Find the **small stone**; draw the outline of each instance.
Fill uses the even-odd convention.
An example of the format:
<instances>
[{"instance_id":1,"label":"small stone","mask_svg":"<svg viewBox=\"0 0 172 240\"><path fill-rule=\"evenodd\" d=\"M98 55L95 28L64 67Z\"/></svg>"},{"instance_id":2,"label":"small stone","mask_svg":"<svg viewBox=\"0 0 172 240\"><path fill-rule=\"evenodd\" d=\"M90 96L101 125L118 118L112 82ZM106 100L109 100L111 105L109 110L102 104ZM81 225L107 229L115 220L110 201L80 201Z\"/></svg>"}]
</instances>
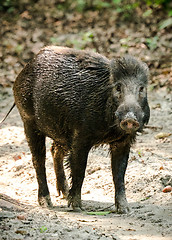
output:
<instances>
[{"instance_id":1,"label":"small stone","mask_svg":"<svg viewBox=\"0 0 172 240\"><path fill-rule=\"evenodd\" d=\"M19 229L15 231L16 234L27 235L27 231L22 229Z\"/></svg>"}]
</instances>

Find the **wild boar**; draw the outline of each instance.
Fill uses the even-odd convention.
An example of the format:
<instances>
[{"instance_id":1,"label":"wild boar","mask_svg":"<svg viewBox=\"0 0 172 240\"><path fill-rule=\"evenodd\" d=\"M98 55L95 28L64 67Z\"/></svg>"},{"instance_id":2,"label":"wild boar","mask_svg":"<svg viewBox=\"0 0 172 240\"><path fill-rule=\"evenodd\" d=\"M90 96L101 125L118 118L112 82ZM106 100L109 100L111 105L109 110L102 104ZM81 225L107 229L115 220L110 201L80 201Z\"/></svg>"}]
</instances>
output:
<instances>
[{"instance_id":1,"label":"wild boar","mask_svg":"<svg viewBox=\"0 0 172 240\"><path fill-rule=\"evenodd\" d=\"M113 179L115 187L115 205L119 213L126 213L130 210L126 199L124 179L128 161L130 147L135 140L137 131L142 131L144 124L148 123L150 112L147 99L147 85L149 73L147 65L131 56L127 56L110 60L99 54L90 51L78 50L62 47L49 46L43 49L27 64L17 77L13 88L14 92L15 102L19 111L24 124L24 128L26 136L32 155L33 164L36 171L38 186L38 200L39 204L44 206L51 205L51 201L46 178L45 160L46 156L45 139L47 135L53 140L52 153L57 181L57 191L68 198L68 206L72 205L73 209L82 207L81 202L81 190L84 178L88 155L91 148L100 144L109 144L110 148ZM64 171L63 160L68 153L68 161L71 171L71 186L69 190Z\"/></svg>"}]
</instances>

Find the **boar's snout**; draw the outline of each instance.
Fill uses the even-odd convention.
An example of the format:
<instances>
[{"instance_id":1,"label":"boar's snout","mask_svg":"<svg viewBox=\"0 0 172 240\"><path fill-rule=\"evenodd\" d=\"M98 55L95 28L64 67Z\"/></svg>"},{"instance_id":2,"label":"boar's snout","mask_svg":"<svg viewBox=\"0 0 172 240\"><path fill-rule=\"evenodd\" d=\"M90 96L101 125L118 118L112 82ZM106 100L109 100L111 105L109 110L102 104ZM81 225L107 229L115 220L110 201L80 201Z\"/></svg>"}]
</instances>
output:
<instances>
[{"instance_id":1,"label":"boar's snout","mask_svg":"<svg viewBox=\"0 0 172 240\"><path fill-rule=\"evenodd\" d=\"M128 118L128 119L123 120L120 122L120 126L124 131L129 132L134 132L138 130L140 126L139 122L133 119Z\"/></svg>"},{"instance_id":2,"label":"boar's snout","mask_svg":"<svg viewBox=\"0 0 172 240\"><path fill-rule=\"evenodd\" d=\"M127 110L125 107L125 111L123 108L120 108L115 114L119 122L119 125L121 129L128 133L132 133L138 131L141 127L142 129L142 117L143 113L140 108L138 108L126 111Z\"/></svg>"}]
</instances>

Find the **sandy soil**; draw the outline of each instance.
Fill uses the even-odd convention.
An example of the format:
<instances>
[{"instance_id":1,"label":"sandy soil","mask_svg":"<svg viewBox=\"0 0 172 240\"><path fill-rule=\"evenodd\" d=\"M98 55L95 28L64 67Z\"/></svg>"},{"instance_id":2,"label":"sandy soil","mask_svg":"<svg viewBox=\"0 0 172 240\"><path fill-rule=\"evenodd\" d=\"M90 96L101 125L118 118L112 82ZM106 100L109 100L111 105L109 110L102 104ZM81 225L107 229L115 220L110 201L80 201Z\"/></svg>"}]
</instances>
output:
<instances>
[{"instance_id":1,"label":"sandy soil","mask_svg":"<svg viewBox=\"0 0 172 240\"><path fill-rule=\"evenodd\" d=\"M166 185L172 185L172 134L172 101L171 96L165 89L161 89L155 92L149 92L149 99L151 110L151 119L148 127L138 137L137 142L132 148L126 175L126 192L131 211L130 215L120 215L112 212L114 200L114 189L112 181L110 162L110 157L108 153L108 147L98 148L91 151L88 162L86 174L82 191L83 205L86 211L81 213L71 211L64 199L57 197L57 193L55 187L55 176L50 152L51 140L47 139L47 175L50 192L55 207L51 209L47 209L39 207L37 201L37 182L31 160L31 155L24 135L22 123L16 108L14 109L0 130L0 239L13 240L24 239L71 240L69 239L92 240L107 240L111 239L122 240L168 240L172 239L172 196L170 192L166 193L161 192ZM13 103L13 97L10 89L0 88L0 119L3 117ZM95 212L101 212L102 215L89 215Z\"/></svg>"}]
</instances>

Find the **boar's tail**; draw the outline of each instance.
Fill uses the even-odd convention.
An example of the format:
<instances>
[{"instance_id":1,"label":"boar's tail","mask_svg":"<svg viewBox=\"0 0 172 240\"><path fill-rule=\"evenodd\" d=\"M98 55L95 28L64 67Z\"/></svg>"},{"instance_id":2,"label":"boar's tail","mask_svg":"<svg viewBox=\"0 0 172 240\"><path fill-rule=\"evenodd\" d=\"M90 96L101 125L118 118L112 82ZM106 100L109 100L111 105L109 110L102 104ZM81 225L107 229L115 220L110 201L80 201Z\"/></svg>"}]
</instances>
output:
<instances>
[{"instance_id":1,"label":"boar's tail","mask_svg":"<svg viewBox=\"0 0 172 240\"><path fill-rule=\"evenodd\" d=\"M0 121L0 125L4 122L12 110L15 106L15 103L13 103L12 107L10 109L3 119Z\"/></svg>"}]
</instances>

